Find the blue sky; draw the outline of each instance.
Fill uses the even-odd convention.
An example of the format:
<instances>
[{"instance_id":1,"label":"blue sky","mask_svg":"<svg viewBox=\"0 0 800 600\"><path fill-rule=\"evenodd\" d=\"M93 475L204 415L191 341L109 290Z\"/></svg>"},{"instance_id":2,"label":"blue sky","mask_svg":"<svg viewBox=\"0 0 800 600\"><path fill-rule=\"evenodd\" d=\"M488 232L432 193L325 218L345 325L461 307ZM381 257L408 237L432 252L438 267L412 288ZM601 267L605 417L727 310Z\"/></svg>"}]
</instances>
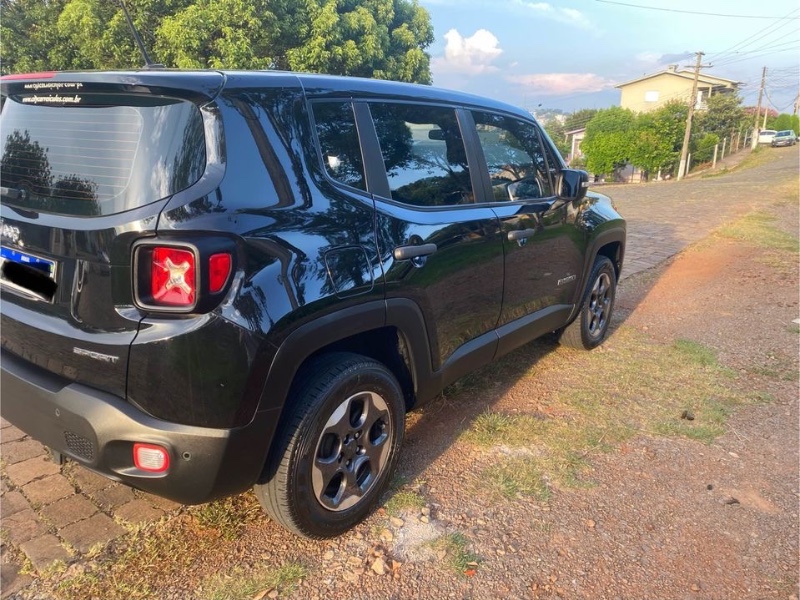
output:
<instances>
[{"instance_id":1,"label":"blue sky","mask_svg":"<svg viewBox=\"0 0 800 600\"><path fill-rule=\"evenodd\" d=\"M569 112L582 108L603 108L619 103L619 91L613 86L666 68L670 63L693 69L695 51L705 51L703 73L743 82L741 93L745 105L756 105L763 66L767 66L767 102L780 112L792 112L800 81L800 4L795 0L681 0L577 0L540 2L536 0L418 0L431 14L436 40L429 49L434 85L490 96L527 108L558 108ZM744 15L740 18L693 14L678 11L714 13L721 15Z\"/></svg>"}]
</instances>

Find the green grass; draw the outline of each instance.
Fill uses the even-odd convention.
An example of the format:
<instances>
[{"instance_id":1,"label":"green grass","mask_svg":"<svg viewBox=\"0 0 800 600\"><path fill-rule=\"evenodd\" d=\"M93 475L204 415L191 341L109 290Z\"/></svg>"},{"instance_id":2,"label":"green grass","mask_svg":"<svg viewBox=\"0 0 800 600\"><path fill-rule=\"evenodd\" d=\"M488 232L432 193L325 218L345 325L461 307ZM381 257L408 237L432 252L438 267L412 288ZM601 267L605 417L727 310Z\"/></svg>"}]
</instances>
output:
<instances>
[{"instance_id":1,"label":"green grass","mask_svg":"<svg viewBox=\"0 0 800 600\"><path fill-rule=\"evenodd\" d=\"M487 486L505 499L530 498L540 501L547 501L550 496L550 491L542 477L541 468L538 462L527 457L522 458L514 458L502 462L498 465L485 469L482 474L481 479Z\"/></svg>"},{"instance_id":2,"label":"green grass","mask_svg":"<svg viewBox=\"0 0 800 600\"><path fill-rule=\"evenodd\" d=\"M776 217L763 212L753 212L722 227L717 232L720 236L739 241L743 241L761 248L776 250L797 254L800 249L800 242L797 236L784 231L774 225Z\"/></svg>"},{"instance_id":3,"label":"green grass","mask_svg":"<svg viewBox=\"0 0 800 600\"><path fill-rule=\"evenodd\" d=\"M460 532L454 532L440 537L432 542L432 547L436 550L445 552L445 561L448 567L461 574L466 574L469 570L477 568L481 561L480 557L469 550L469 539Z\"/></svg>"},{"instance_id":4,"label":"green grass","mask_svg":"<svg viewBox=\"0 0 800 600\"><path fill-rule=\"evenodd\" d=\"M393 516L399 516L405 512L419 512L426 504L425 498L415 491L407 490L399 490L390 497L386 504L387 513Z\"/></svg>"},{"instance_id":5,"label":"green grass","mask_svg":"<svg viewBox=\"0 0 800 600\"><path fill-rule=\"evenodd\" d=\"M234 568L231 573L223 575L215 575L204 583L204 596L210 600L246 600L266 591L277 590L280 595L289 595L301 580L307 576L309 571L306 567L298 563L290 562L276 568L262 567L248 571L240 568Z\"/></svg>"},{"instance_id":6,"label":"green grass","mask_svg":"<svg viewBox=\"0 0 800 600\"><path fill-rule=\"evenodd\" d=\"M673 342L673 349L682 355L683 360L690 362L702 367L714 367L718 366L716 352L697 342L685 339L679 339Z\"/></svg>"}]
</instances>

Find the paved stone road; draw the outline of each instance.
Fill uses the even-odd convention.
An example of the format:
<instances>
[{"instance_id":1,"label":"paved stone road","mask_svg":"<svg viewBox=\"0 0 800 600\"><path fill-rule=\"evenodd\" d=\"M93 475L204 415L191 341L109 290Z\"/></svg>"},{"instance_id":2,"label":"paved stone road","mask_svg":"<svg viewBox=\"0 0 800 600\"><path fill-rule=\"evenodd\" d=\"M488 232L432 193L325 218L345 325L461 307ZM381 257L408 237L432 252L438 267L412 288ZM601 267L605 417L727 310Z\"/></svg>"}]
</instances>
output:
<instances>
[{"instance_id":1,"label":"paved stone road","mask_svg":"<svg viewBox=\"0 0 800 600\"><path fill-rule=\"evenodd\" d=\"M748 212L753 207L753 198L769 191L771 181L786 180L792 177L798 182L798 154L794 147L784 149L762 148L763 152L775 153L775 161L751 170L736 171L715 177L690 177L683 181L661 182L643 185L606 186L595 189L612 197L618 209L628 221L628 235L622 279L653 267L702 239L732 217ZM718 169L734 167L751 153L742 151L725 159Z\"/></svg>"},{"instance_id":2,"label":"paved stone road","mask_svg":"<svg viewBox=\"0 0 800 600\"><path fill-rule=\"evenodd\" d=\"M2 478L0 482L0 508L2 535L0 592L6 597L27 584L31 577L19 574L20 566L12 560L8 547L17 548L40 573L59 561L67 562L99 548L138 524L153 521L179 508L177 504L122 486L70 463L61 468L50 461L44 447L4 420L0 424L0 455L2 459ZM628 243L623 278L653 267L703 238L725 221L750 209L753 195L767 193L771 181L798 180L798 153L794 147L763 151L775 153L775 160L761 167L711 178L691 178L681 182L663 182L644 185L608 186L601 189L613 197L620 211L628 221ZM729 168L742 160L746 152L728 158L721 166Z\"/></svg>"}]
</instances>

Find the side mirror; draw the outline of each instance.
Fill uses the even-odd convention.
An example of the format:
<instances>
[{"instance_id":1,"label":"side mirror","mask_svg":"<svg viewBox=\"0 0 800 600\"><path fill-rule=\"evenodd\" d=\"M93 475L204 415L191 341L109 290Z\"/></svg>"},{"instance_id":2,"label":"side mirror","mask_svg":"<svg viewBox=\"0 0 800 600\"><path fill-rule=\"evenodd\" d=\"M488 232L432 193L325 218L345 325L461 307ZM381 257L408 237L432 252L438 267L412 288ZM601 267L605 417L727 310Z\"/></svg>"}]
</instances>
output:
<instances>
[{"instance_id":1,"label":"side mirror","mask_svg":"<svg viewBox=\"0 0 800 600\"><path fill-rule=\"evenodd\" d=\"M586 194L589 183L588 173L586 171L574 169L563 169L559 177L558 188L560 198L568 201L581 200Z\"/></svg>"}]
</instances>

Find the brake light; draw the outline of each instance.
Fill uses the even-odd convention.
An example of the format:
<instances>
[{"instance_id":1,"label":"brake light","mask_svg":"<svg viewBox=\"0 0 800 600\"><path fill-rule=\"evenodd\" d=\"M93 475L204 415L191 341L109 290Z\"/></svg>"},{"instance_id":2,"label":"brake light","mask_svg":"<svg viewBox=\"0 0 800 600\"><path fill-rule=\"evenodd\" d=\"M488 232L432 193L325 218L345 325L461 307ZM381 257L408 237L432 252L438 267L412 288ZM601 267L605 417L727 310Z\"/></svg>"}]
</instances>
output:
<instances>
[{"instance_id":1,"label":"brake light","mask_svg":"<svg viewBox=\"0 0 800 600\"><path fill-rule=\"evenodd\" d=\"M171 247L155 247L152 251L151 274L151 292L153 300L158 305L182 307L194 305L196 297L196 275L195 254L190 250Z\"/></svg>"},{"instance_id":2,"label":"brake light","mask_svg":"<svg viewBox=\"0 0 800 600\"><path fill-rule=\"evenodd\" d=\"M235 257L235 243L230 239L208 236L187 236L188 239L143 239L133 244L133 281L134 303L138 308L159 313L186 314L203 314L215 309L224 298L224 293L230 286L236 266Z\"/></svg>"},{"instance_id":3,"label":"brake light","mask_svg":"<svg viewBox=\"0 0 800 600\"><path fill-rule=\"evenodd\" d=\"M141 443L135 443L133 447L133 458L135 467L140 470L156 473L162 473L167 471L169 467L169 455L166 449L157 445Z\"/></svg>"},{"instance_id":4,"label":"brake light","mask_svg":"<svg viewBox=\"0 0 800 600\"><path fill-rule=\"evenodd\" d=\"M231 271L232 259L231 255L227 253L213 254L209 258L209 293L216 293L220 292L226 284Z\"/></svg>"},{"instance_id":5,"label":"brake light","mask_svg":"<svg viewBox=\"0 0 800 600\"><path fill-rule=\"evenodd\" d=\"M49 79L54 77L56 73L54 70L50 72L19 73L17 74L3 75L0 79L3 81L15 80L30 79Z\"/></svg>"}]
</instances>

